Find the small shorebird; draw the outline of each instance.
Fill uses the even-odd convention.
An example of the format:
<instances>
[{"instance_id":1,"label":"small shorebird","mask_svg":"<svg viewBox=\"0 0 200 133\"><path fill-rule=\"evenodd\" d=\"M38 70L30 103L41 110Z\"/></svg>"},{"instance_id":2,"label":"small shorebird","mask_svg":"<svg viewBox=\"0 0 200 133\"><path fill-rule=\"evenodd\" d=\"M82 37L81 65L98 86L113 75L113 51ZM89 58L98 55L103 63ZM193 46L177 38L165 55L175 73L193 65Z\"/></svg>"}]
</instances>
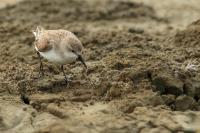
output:
<instances>
[{"instance_id":1,"label":"small shorebird","mask_svg":"<svg viewBox=\"0 0 200 133\"><path fill-rule=\"evenodd\" d=\"M33 33L35 37L35 48L37 52L40 62L40 69L39 74L44 75L43 68L42 59L41 61L41 56L47 59L48 61L61 65L61 71L63 72L66 82L68 81L66 75L64 71L63 65L72 63L77 61L81 61L86 68L87 68L86 64L82 55L83 48L82 44L78 38L71 32L66 30L46 30L41 27L37 27L35 31L33 31Z\"/></svg>"}]
</instances>

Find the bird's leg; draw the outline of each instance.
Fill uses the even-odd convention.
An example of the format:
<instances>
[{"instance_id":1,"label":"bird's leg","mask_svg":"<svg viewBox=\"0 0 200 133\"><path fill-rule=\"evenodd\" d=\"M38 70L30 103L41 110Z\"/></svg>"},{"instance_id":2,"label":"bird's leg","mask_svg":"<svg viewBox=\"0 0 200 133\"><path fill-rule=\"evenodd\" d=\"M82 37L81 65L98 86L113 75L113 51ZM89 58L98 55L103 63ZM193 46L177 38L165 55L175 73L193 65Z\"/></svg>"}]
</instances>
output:
<instances>
[{"instance_id":1,"label":"bird's leg","mask_svg":"<svg viewBox=\"0 0 200 133\"><path fill-rule=\"evenodd\" d=\"M68 84L68 80L64 70L64 66L62 64L61 66L61 70L64 76L66 83L67 84Z\"/></svg>"},{"instance_id":2,"label":"bird's leg","mask_svg":"<svg viewBox=\"0 0 200 133\"><path fill-rule=\"evenodd\" d=\"M39 76L44 76L44 72L43 67L42 59L39 52L37 52L38 57L40 61L40 65Z\"/></svg>"}]
</instances>

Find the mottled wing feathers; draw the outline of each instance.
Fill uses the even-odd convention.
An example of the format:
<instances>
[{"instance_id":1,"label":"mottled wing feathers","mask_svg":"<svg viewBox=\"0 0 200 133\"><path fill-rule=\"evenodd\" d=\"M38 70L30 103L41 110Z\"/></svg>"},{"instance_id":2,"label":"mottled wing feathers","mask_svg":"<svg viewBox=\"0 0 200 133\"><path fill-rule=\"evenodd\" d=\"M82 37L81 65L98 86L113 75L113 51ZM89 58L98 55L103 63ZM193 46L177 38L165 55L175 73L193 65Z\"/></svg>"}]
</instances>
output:
<instances>
[{"instance_id":1,"label":"mottled wing feathers","mask_svg":"<svg viewBox=\"0 0 200 133\"><path fill-rule=\"evenodd\" d=\"M80 53L82 51L83 47L81 42L74 36L75 37L69 36L66 38L66 42L68 46L67 48L69 48L74 51L78 53Z\"/></svg>"},{"instance_id":2,"label":"mottled wing feathers","mask_svg":"<svg viewBox=\"0 0 200 133\"><path fill-rule=\"evenodd\" d=\"M77 53L81 53L81 52L83 48L82 44L76 36L72 33L68 31L64 30L42 30L37 39L36 40L35 45L38 51L41 52L45 52L53 48L54 46L55 50L59 50L63 51L68 50L72 51L72 50Z\"/></svg>"}]
</instances>

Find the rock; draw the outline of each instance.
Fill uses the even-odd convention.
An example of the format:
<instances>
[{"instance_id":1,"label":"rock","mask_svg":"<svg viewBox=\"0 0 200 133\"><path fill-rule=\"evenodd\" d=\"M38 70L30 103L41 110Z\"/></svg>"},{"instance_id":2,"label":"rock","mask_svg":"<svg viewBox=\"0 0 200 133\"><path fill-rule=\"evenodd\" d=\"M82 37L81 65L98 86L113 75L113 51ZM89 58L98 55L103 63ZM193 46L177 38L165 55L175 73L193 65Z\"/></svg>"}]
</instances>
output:
<instances>
[{"instance_id":1,"label":"rock","mask_svg":"<svg viewBox=\"0 0 200 133\"><path fill-rule=\"evenodd\" d=\"M150 105L154 106L163 105L164 103L163 99L160 97L162 96L156 95L153 96L148 99L148 100L150 104Z\"/></svg>"},{"instance_id":2,"label":"rock","mask_svg":"<svg viewBox=\"0 0 200 133\"><path fill-rule=\"evenodd\" d=\"M186 83L184 86L184 93L189 96L195 97L199 99L200 97L200 82L197 80L193 81L190 82L192 83Z\"/></svg>"},{"instance_id":3,"label":"rock","mask_svg":"<svg viewBox=\"0 0 200 133\"><path fill-rule=\"evenodd\" d=\"M161 92L161 94L170 94L179 95L183 93L183 82L180 80L176 78L171 76L172 75L159 75L155 76L152 80L152 84L155 85L157 91Z\"/></svg>"},{"instance_id":4,"label":"rock","mask_svg":"<svg viewBox=\"0 0 200 133\"><path fill-rule=\"evenodd\" d=\"M175 103L175 110L180 111L185 111L189 109L193 109L194 107L197 103L196 102L192 97L184 95L180 95L182 96L177 97Z\"/></svg>"},{"instance_id":5,"label":"rock","mask_svg":"<svg viewBox=\"0 0 200 133\"><path fill-rule=\"evenodd\" d=\"M140 107L143 106L142 102L138 101L134 101L132 102L128 105L122 108L122 111L125 113L132 113L136 107Z\"/></svg>"},{"instance_id":6,"label":"rock","mask_svg":"<svg viewBox=\"0 0 200 133\"><path fill-rule=\"evenodd\" d=\"M26 104L30 104L30 99L28 95L22 94L20 98L21 98L22 101Z\"/></svg>"},{"instance_id":7,"label":"rock","mask_svg":"<svg viewBox=\"0 0 200 133\"><path fill-rule=\"evenodd\" d=\"M195 95L194 93L195 97L198 97L196 98L200 99L200 82L198 81L194 82L193 84L195 92Z\"/></svg>"},{"instance_id":8,"label":"rock","mask_svg":"<svg viewBox=\"0 0 200 133\"><path fill-rule=\"evenodd\" d=\"M110 100L114 98L122 96L121 95L121 90L123 87L123 85L119 83L114 82L113 84L112 82L112 85L109 91L107 92L106 97L107 100Z\"/></svg>"},{"instance_id":9,"label":"rock","mask_svg":"<svg viewBox=\"0 0 200 133\"><path fill-rule=\"evenodd\" d=\"M151 75L149 71L150 70L138 70L136 71L131 71L129 74L130 79L135 83L136 83L141 80L143 79L147 79L151 77Z\"/></svg>"},{"instance_id":10,"label":"rock","mask_svg":"<svg viewBox=\"0 0 200 133\"><path fill-rule=\"evenodd\" d=\"M143 29L135 28L132 27L128 29L128 32L133 33L139 34L143 34L144 32L144 30Z\"/></svg>"},{"instance_id":11,"label":"rock","mask_svg":"<svg viewBox=\"0 0 200 133\"><path fill-rule=\"evenodd\" d=\"M175 95L167 94L169 95L163 95L161 96L165 104L169 106L170 105L175 102Z\"/></svg>"},{"instance_id":12,"label":"rock","mask_svg":"<svg viewBox=\"0 0 200 133\"><path fill-rule=\"evenodd\" d=\"M195 95L195 88L193 84L191 83L185 83L183 87L184 91L184 95L185 94L189 96L194 97Z\"/></svg>"}]
</instances>

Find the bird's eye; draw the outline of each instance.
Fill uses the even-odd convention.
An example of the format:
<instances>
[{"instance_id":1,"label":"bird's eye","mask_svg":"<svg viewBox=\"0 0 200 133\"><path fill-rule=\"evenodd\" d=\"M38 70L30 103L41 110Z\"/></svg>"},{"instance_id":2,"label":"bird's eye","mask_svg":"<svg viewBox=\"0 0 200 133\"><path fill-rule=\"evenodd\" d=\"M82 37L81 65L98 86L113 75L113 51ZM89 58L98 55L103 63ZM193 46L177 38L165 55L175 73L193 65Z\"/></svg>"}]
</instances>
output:
<instances>
[{"instance_id":1,"label":"bird's eye","mask_svg":"<svg viewBox=\"0 0 200 133\"><path fill-rule=\"evenodd\" d=\"M74 50L70 50L74 53L76 52Z\"/></svg>"},{"instance_id":2,"label":"bird's eye","mask_svg":"<svg viewBox=\"0 0 200 133\"><path fill-rule=\"evenodd\" d=\"M48 44L50 44L50 41L45 42Z\"/></svg>"}]
</instances>

